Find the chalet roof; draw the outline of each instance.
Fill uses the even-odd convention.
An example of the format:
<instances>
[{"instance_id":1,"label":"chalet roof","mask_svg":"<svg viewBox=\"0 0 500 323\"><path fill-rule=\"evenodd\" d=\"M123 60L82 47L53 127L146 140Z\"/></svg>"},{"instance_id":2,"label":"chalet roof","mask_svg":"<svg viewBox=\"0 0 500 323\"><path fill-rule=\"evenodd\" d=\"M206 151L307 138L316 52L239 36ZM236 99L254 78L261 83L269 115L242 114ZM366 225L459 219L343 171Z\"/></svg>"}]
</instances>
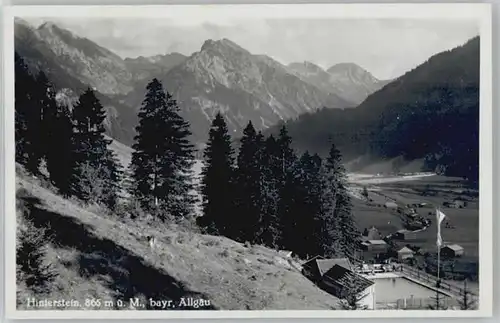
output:
<instances>
[{"instance_id":1,"label":"chalet roof","mask_svg":"<svg viewBox=\"0 0 500 323\"><path fill-rule=\"evenodd\" d=\"M368 240L366 241L368 244L375 245L386 245L387 243L383 240Z\"/></svg>"},{"instance_id":2,"label":"chalet roof","mask_svg":"<svg viewBox=\"0 0 500 323\"><path fill-rule=\"evenodd\" d=\"M357 292L361 292L368 287L374 284L374 282L361 276L346 268L340 265L334 265L328 272L324 274L324 278L332 281L344 287L351 285L357 286Z\"/></svg>"},{"instance_id":3,"label":"chalet roof","mask_svg":"<svg viewBox=\"0 0 500 323\"><path fill-rule=\"evenodd\" d=\"M353 267L352 266L351 262L346 258L339 258L335 259L316 259L316 261L320 274L323 275L328 272L331 268L337 265L346 269L348 270Z\"/></svg>"},{"instance_id":4,"label":"chalet roof","mask_svg":"<svg viewBox=\"0 0 500 323\"><path fill-rule=\"evenodd\" d=\"M352 268L352 265L348 258L325 259L324 257L318 255L314 257L303 263L302 267L316 268L321 276L322 276L330 269L335 265L339 265L348 269Z\"/></svg>"},{"instance_id":5,"label":"chalet roof","mask_svg":"<svg viewBox=\"0 0 500 323\"><path fill-rule=\"evenodd\" d=\"M455 251L459 251L463 250L463 247L457 244L450 244L452 245L448 245L443 248L448 248L453 250Z\"/></svg>"},{"instance_id":6,"label":"chalet roof","mask_svg":"<svg viewBox=\"0 0 500 323\"><path fill-rule=\"evenodd\" d=\"M411 253L413 254L414 252L412 250L405 246L406 247L401 248L398 252L399 253Z\"/></svg>"}]
</instances>

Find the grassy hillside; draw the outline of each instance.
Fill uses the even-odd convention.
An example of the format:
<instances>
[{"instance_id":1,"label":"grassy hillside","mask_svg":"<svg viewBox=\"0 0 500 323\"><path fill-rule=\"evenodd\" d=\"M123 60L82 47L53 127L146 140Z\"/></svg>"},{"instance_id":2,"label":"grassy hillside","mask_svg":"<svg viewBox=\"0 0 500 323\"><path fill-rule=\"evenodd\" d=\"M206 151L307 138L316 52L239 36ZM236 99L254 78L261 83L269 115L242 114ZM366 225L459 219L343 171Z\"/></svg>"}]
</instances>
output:
<instances>
[{"instance_id":1,"label":"grassy hillside","mask_svg":"<svg viewBox=\"0 0 500 323\"><path fill-rule=\"evenodd\" d=\"M19 170L17 178L18 223L22 224L21 237L28 230L35 230L45 245L44 261L56 276L41 295L51 298L75 299L84 304L85 299L120 300L125 304L122 309L129 309L128 299L137 297L146 304L145 308L158 309L147 305L149 299L178 301L182 296L209 300L212 305L207 308L228 310L295 309L335 309L339 300L317 288L301 274L295 261L289 262L276 251L258 246L243 245L227 238L202 235L187 223L175 224L160 224L146 218L132 220L127 214L111 215L96 207L83 206L74 201L67 200L57 195L38 180L28 177ZM34 296L33 288L27 287L29 280L18 281L18 294L19 308L26 309L24 301L28 296ZM146 235L155 235L158 241L156 249L151 250ZM103 305L94 308L104 309ZM27 227L26 222L32 225Z\"/></svg>"}]
</instances>

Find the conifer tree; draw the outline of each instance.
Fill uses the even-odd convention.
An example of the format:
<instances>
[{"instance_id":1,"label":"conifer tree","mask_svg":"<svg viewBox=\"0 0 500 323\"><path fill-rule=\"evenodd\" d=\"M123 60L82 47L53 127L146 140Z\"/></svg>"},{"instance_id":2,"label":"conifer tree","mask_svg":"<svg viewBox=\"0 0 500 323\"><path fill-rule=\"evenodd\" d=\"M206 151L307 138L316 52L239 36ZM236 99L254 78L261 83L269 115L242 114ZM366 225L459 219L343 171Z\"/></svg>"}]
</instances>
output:
<instances>
[{"instance_id":1,"label":"conifer tree","mask_svg":"<svg viewBox=\"0 0 500 323\"><path fill-rule=\"evenodd\" d=\"M54 185L62 195L69 195L71 192L71 179L73 175L74 168L76 167L73 154L75 149L73 134L73 127L71 113L68 107L63 104L59 104L53 114L49 115L45 122L51 127L45 127L47 132L46 138L48 141L45 151L46 164L50 179Z\"/></svg>"},{"instance_id":2,"label":"conifer tree","mask_svg":"<svg viewBox=\"0 0 500 323\"><path fill-rule=\"evenodd\" d=\"M279 186L279 197L278 214L283 230L283 239L281 243L284 248L293 249L296 242L296 232L298 231L297 222L297 218L299 215L294 208L299 193L299 185L297 182L297 157L291 147L292 139L288 134L286 126L282 126L277 142L279 150L280 171L276 174Z\"/></svg>"},{"instance_id":3,"label":"conifer tree","mask_svg":"<svg viewBox=\"0 0 500 323\"><path fill-rule=\"evenodd\" d=\"M105 179L103 189L103 196L102 201L109 209L114 210L120 197L120 192L122 188L121 184L124 177L124 170L117 157L115 153L109 149L106 149L104 158L102 166L104 171L103 178Z\"/></svg>"},{"instance_id":4,"label":"conifer tree","mask_svg":"<svg viewBox=\"0 0 500 323\"><path fill-rule=\"evenodd\" d=\"M131 164L131 172L135 183L131 192L138 200L143 208L150 210L156 209L165 210L169 214L175 216L187 216L191 214L193 201L190 192L193 186L192 180L193 148L188 138L191 134L188 123L179 115L179 109L177 103L169 93L165 91L160 81L155 78L146 87L147 91L138 115L140 120L136 130L137 134L135 138L134 151Z\"/></svg>"},{"instance_id":5,"label":"conifer tree","mask_svg":"<svg viewBox=\"0 0 500 323\"><path fill-rule=\"evenodd\" d=\"M321 158L317 155L312 156L306 151L301 157L298 163L297 181L298 187L294 208L295 217L297 229L295 233L295 244L292 249L299 255L307 257L310 255L316 255L320 252L316 248L315 238L317 231L316 215L320 212L320 203L321 187L320 182Z\"/></svg>"},{"instance_id":6,"label":"conifer tree","mask_svg":"<svg viewBox=\"0 0 500 323\"><path fill-rule=\"evenodd\" d=\"M362 304L361 301L364 296L362 291L363 289L361 282L352 275L348 275L342 282L344 286L342 290L342 299L339 303L341 309L346 310L364 310L368 309L366 305Z\"/></svg>"},{"instance_id":7,"label":"conifer tree","mask_svg":"<svg viewBox=\"0 0 500 323\"><path fill-rule=\"evenodd\" d=\"M27 157L30 146L28 135L29 114L31 111L33 105L30 92L34 85L33 77L31 76L23 59L16 52L15 55L15 123L16 161L23 165L27 165Z\"/></svg>"},{"instance_id":8,"label":"conifer tree","mask_svg":"<svg viewBox=\"0 0 500 323\"><path fill-rule=\"evenodd\" d=\"M213 121L209 133L209 138L204 153L205 164L202 171L202 176L203 216L200 220L200 224L213 234L220 234L235 238L240 234L234 231L234 225L241 219L235 215L234 198L234 193L235 185L233 148L231 146L231 138L228 133L228 129L223 117L219 111Z\"/></svg>"},{"instance_id":9,"label":"conifer tree","mask_svg":"<svg viewBox=\"0 0 500 323\"><path fill-rule=\"evenodd\" d=\"M36 160L46 159L47 155L47 151L52 144L50 140L54 137L52 133L57 132L52 123L54 121L54 117L57 112L56 93L55 89L43 71L40 71L35 79L36 85L33 89L32 93L35 103L38 122L34 126L33 131L37 134L34 136L36 151Z\"/></svg>"},{"instance_id":10,"label":"conifer tree","mask_svg":"<svg viewBox=\"0 0 500 323\"><path fill-rule=\"evenodd\" d=\"M257 241L272 248L277 248L281 246L283 232L282 224L278 215L279 202L280 196L280 183L278 180L278 175L281 169L279 147L275 138L271 134L265 141L261 161L261 179L260 183L261 191L260 216L260 222L259 229L257 233Z\"/></svg>"},{"instance_id":11,"label":"conifer tree","mask_svg":"<svg viewBox=\"0 0 500 323\"><path fill-rule=\"evenodd\" d=\"M277 142L279 149L279 154L281 165L281 173L279 178L284 186L286 179L287 175L293 170L295 162L297 161L297 157L294 151L291 146L292 144L292 138L289 136L288 131L284 124L281 129L278 137Z\"/></svg>"},{"instance_id":12,"label":"conifer tree","mask_svg":"<svg viewBox=\"0 0 500 323\"><path fill-rule=\"evenodd\" d=\"M324 221L321 243L326 254L333 255L341 255L354 259L356 250L358 250L360 236L352 212L352 207L349 195L347 189L346 171L342 163L340 151L332 144L329 154L324 164L323 173L324 186L323 190L321 215Z\"/></svg>"},{"instance_id":13,"label":"conifer tree","mask_svg":"<svg viewBox=\"0 0 500 323\"><path fill-rule=\"evenodd\" d=\"M29 71L27 66L22 58L16 52L15 59L15 76L16 80L15 89L15 112L16 154L17 160L26 167L26 170L35 175L39 175L39 167L41 162L42 156L40 152L41 120L41 104L39 95L41 86L39 84Z\"/></svg>"},{"instance_id":14,"label":"conifer tree","mask_svg":"<svg viewBox=\"0 0 500 323\"><path fill-rule=\"evenodd\" d=\"M104 133L105 132L104 123L106 116L104 108L100 102L96 97L93 90L89 88L81 95L73 110L73 116L75 132L74 133L74 147L73 160L75 166L73 180L72 193L84 201L91 202L102 203L111 208L113 207L116 201L118 186L119 166L114 155L107 147L112 141L105 138Z\"/></svg>"},{"instance_id":15,"label":"conifer tree","mask_svg":"<svg viewBox=\"0 0 500 323\"><path fill-rule=\"evenodd\" d=\"M244 130L237 161L236 185L237 195L236 199L238 219L236 222L240 228L240 235L242 240L254 242L260 220L261 186L260 188L262 174L261 169L261 157L263 142L263 138L261 134L257 134L251 122L250 121Z\"/></svg>"}]
</instances>

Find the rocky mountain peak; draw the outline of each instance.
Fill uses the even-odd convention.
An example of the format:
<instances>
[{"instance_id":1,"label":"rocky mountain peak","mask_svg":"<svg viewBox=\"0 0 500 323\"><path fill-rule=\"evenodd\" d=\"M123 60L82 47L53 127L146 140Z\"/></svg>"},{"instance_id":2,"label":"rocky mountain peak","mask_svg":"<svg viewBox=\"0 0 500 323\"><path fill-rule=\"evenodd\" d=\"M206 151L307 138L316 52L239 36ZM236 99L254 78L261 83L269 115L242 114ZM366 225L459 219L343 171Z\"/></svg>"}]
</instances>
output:
<instances>
[{"instance_id":1,"label":"rocky mountain peak","mask_svg":"<svg viewBox=\"0 0 500 323\"><path fill-rule=\"evenodd\" d=\"M204 42L200 50L201 52L205 51L226 52L237 52L249 54L251 53L234 42L226 38L223 38L219 40L215 40L209 39Z\"/></svg>"},{"instance_id":2,"label":"rocky mountain peak","mask_svg":"<svg viewBox=\"0 0 500 323\"><path fill-rule=\"evenodd\" d=\"M336 77L341 77L343 76L352 79L362 80L362 81L375 83L379 81L370 73L361 67L356 64L352 63L342 63L332 66L326 71Z\"/></svg>"}]
</instances>

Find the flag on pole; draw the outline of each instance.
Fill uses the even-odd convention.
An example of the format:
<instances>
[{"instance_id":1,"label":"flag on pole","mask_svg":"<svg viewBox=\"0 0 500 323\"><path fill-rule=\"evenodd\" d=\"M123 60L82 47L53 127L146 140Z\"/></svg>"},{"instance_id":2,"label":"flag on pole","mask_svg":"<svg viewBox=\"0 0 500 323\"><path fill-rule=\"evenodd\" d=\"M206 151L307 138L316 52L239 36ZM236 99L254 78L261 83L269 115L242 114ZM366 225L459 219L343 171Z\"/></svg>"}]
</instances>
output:
<instances>
[{"instance_id":1,"label":"flag on pole","mask_svg":"<svg viewBox=\"0 0 500 323\"><path fill-rule=\"evenodd\" d=\"M437 227L437 247L440 248L442 244L441 231L440 227L441 223L445 217L445 214L439 210L437 209L436 209Z\"/></svg>"}]
</instances>

